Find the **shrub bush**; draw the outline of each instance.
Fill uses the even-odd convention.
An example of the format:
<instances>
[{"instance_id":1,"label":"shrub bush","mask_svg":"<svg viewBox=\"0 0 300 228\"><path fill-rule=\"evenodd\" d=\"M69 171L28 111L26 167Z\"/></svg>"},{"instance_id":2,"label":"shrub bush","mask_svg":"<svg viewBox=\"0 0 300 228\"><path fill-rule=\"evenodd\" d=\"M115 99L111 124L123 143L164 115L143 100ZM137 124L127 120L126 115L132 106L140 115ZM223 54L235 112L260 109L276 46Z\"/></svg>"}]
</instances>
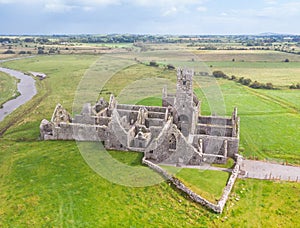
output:
<instances>
[{"instance_id":1,"label":"shrub bush","mask_svg":"<svg viewBox=\"0 0 300 228\"><path fill-rule=\"evenodd\" d=\"M11 50L8 50L3 53L4 54L15 54L15 52Z\"/></svg>"},{"instance_id":2,"label":"shrub bush","mask_svg":"<svg viewBox=\"0 0 300 228\"><path fill-rule=\"evenodd\" d=\"M296 83L298 84L294 84L288 87L291 89L300 89L300 83Z\"/></svg>"},{"instance_id":3,"label":"shrub bush","mask_svg":"<svg viewBox=\"0 0 300 228\"><path fill-rule=\"evenodd\" d=\"M158 67L159 65L154 61L150 61L149 65L154 67Z\"/></svg>"},{"instance_id":4,"label":"shrub bush","mask_svg":"<svg viewBox=\"0 0 300 228\"><path fill-rule=\"evenodd\" d=\"M213 74L214 77L217 78L228 78L228 76L224 73L221 71L214 71Z\"/></svg>"}]
</instances>

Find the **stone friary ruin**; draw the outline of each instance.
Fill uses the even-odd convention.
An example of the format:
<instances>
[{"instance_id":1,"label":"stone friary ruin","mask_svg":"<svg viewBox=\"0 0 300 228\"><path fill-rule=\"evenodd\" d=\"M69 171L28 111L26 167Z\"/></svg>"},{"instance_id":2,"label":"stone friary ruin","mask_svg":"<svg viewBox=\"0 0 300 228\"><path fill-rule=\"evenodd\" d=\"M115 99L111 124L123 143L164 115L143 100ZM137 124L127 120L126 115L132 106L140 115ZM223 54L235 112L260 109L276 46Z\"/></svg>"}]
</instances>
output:
<instances>
[{"instance_id":1,"label":"stone friary ruin","mask_svg":"<svg viewBox=\"0 0 300 228\"><path fill-rule=\"evenodd\" d=\"M40 127L41 138L45 140L67 140L90 141L101 141L106 149L110 149L126 151L138 151L144 153L144 158L154 163L195 165L199 165L204 162L211 163L225 163L228 157L235 158L238 152L239 138L239 118L235 107L231 117L203 116L200 113L200 109L201 103L193 92L193 70L185 69L177 69L177 86L176 94L168 94L166 89L163 89L162 102L162 107L131 105L118 103L112 94L108 103L102 98L93 106L89 103L84 105L81 114L71 118L70 114L59 104L56 107L50 122L46 120L42 121Z\"/></svg>"}]
</instances>

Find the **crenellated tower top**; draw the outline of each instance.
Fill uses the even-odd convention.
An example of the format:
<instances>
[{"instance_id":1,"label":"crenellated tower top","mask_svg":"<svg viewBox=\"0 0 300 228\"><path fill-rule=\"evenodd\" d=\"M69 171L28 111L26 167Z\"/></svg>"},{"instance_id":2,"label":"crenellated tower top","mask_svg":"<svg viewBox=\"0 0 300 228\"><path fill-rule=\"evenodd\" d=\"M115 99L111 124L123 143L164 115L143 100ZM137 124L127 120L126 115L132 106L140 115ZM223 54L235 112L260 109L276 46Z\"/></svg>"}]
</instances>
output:
<instances>
[{"instance_id":1,"label":"crenellated tower top","mask_svg":"<svg viewBox=\"0 0 300 228\"><path fill-rule=\"evenodd\" d=\"M190 96L192 96L193 92L193 77L194 73L193 69L182 68L178 68L177 71L177 93L185 93Z\"/></svg>"}]
</instances>

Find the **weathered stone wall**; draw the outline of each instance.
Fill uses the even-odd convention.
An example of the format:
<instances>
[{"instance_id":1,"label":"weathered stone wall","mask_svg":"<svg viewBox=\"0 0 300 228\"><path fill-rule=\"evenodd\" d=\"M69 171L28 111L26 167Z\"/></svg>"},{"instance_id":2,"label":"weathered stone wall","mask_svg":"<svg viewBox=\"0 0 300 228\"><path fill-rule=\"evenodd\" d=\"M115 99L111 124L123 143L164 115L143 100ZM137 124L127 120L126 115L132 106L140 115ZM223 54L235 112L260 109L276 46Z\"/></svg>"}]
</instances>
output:
<instances>
[{"instance_id":1,"label":"weathered stone wall","mask_svg":"<svg viewBox=\"0 0 300 228\"><path fill-rule=\"evenodd\" d=\"M69 140L88 141L101 141L105 140L105 132L107 131L107 127L105 126L93 125L89 125L73 123L69 123L61 122L60 124L56 125L52 125L52 127L51 134L44 134L42 131L41 134L42 135L44 140Z\"/></svg>"},{"instance_id":2,"label":"weathered stone wall","mask_svg":"<svg viewBox=\"0 0 300 228\"><path fill-rule=\"evenodd\" d=\"M220 209L220 212L218 213L222 213L223 210L230 194L236 180L238 176L240 169L240 164L241 158L238 158L236 164L228 181L223 191L223 193L219 201L218 200L218 205Z\"/></svg>"},{"instance_id":3,"label":"weathered stone wall","mask_svg":"<svg viewBox=\"0 0 300 228\"><path fill-rule=\"evenodd\" d=\"M222 146L223 145L225 140L227 140L227 156L233 158L235 158L235 154L239 153L238 152L239 139L238 138L226 137L215 136L203 135L195 135L193 139L193 145L196 146L198 145L200 139L202 139L203 145L203 153L210 153L217 154L221 152L222 155ZM214 150L215 148L215 152Z\"/></svg>"},{"instance_id":4,"label":"weathered stone wall","mask_svg":"<svg viewBox=\"0 0 300 228\"><path fill-rule=\"evenodd\" d=\"M164 122L164 119L146 119L145 123L147 127L156 126L163 126Z\"/></svg>"},{"instance_id":5,"label":"weathered stone wall","mask_svg":"<svg viewBox=\"0 0 300 228\"><path fill-rule=\"evenodd\" d=\"M108 125L111 120L111 118L109 117L99 117L98 119L97 117L96 124L97 124L101 126L103 125L108 126Z\"/></svg>"},{"instance_id":6,"label":"weathered stone wall","mask_svg":"<svg viewBox=\"0 0 300 228\"><path fill-rule=\"evenodd\" d=\"M230 126L217 126L201 124L198 124L196 128L196 134L210 135L215 136L219 136L232 137L232 127Z\"/></svg>"},{"instance_id":7,"label":"weathered stone wall","mask_svg":"<svg viewBox=\"0 0 300 228\"><path fill-rule=\"evenodd\" d=\"M171 130L170 130L168 134L168 139L173 134L176 138L176 149L172 152L170 154L169 158L165 160L164 159L164 163L175 164L190 164L191 161L194 165L198 165L201 163L201 159L200 159L196 161L196 158L200 158L202 156L197 156L198 152L187 140L181 133L177 128L174 124Z\"/></svg>"},{"instance_id":8,"label":"weathered stone wall","mask_svg":"<svg viewBox=\"0 0 300 228\"><path fill-rule=\"evenodd\" d=\"M203 124L216 124L216 123L220 124L224 126L225 125L232 126L232 119L227 117L210 116L199 116L198 119L198 123Z\"/></svg>"},{"instance_id":9,"label":"weathered stone wall","mask_svg":"<svg viewBox=\"0 0 300 228\"><path fill-rule=\"evenodd\" d=\"M235 182L238 176L238 175L240 168L241 160L241 156L238 156L237 159L236 164L228 181L224 189L221 197L217 204L214 204L210 202L204 198L194 192L187 187L179 180L168 173L163 169L157 165L148 160L144 157L142 161L143 164L145 164L152 169L157 172L161 175L166 179L172 182L173 185L178 189L185 193L194 201L208 208L217 213L222 213L229 196Z\"/></svg>"},{"instance_id":10,"label":"weathered stone wall","mask_svg":"<svg viewBox=\"0 0 300 228\"><path fill-rule=\"evenodd\" d=\"M152 169L157 172L161 175L167 180L171 181L172 184L178 189L185 193L194 201L218 213L221 213L221 208L217 205L210 202L205 199L192 191L184 185L181 181L174 177L170 175L164 170L158 166L151 162L143 158L142 162Z\"/></svg>"},{"instance_id":11,"label":"weathered stone wall","mask_svg":"<svg viewBox=\"0 0 300 228\"><path fill-rule=\"evenodd\" d=\"M119 104L117 106L118 111L119 110L124 110L135 111L139 111L140 108L145 108L150 112L160 112L164 113L166 112L166 108L165 107L153 106L149 106L135 105Z\"/></svg>"},{"instance_id":12,"label":"weathered stone wall","mask_svg":"<svg viewBox=\"0 0 300 228\"><path fill-rule=\"evenodd\" d=\"M165 117L165 113L159 112L149 112L148 114L148 118L149 118L164 119Z\"/></svg>"},{"instance_id":13,"label":"weathered stone wall","mask_svg":"<svg viewBox=\"0 0 300 228\"><path fill-rule=\"evenodd\" d=\"M126 150L128 147L128 135L126 131L122 126L120 122L120 118L119 114L116 109L112 112L112 119L108 127L109 129L107 137L106 146L108 148L120 150Z\"/></svg>"},{"instance_id":14,"label":"weathered stone wall","mask_svg":"<svg viewBox=\"0 0 300 228\"><path fill-rule=\"evenodd\" d=\"M96 121L97 117L95 116L90 116L86 114L82 114L84 115L75 115L74 119L73 120L74 123L83 124L87 124L92 125L96 124L97 120Z\"/></svg>"},{"instance_id":15,"label":"weathered stone wall","mask_svg":"<svg viewBox=\"0 0 300 228\"><path fill-rule=\"evenodd\" d=\"M151 142L151 143L145 151L145 155L147 159L155 160L158 159L161 161L168 157L169 156L168 141L168 133L170 130L173 124L172 125L173 120L174 119L170 118L161 130L158 136L153 138L153 139Z\"/></svg>"},{"instance_id":16,"label":"weathered stone wall","mask_svg":"<svg viewBox=\"0 0 300 228\"><path fill-rule=\"evenodd\" d=\"M172 106L174 105L175 95L167 95L167 96L162 98L162 106L165 107Z\"/></svg>"}]
</instances>

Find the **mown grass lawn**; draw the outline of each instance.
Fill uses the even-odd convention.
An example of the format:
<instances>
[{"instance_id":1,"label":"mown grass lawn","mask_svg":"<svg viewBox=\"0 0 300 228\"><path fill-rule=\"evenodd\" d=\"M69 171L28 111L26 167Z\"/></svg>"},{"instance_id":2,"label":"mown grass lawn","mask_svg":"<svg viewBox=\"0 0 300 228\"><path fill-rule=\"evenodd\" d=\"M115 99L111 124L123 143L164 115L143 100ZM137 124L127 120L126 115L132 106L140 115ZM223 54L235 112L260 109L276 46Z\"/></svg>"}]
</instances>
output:
<instances>
[{"instance_id":1,"label":"mown grass lawn","mask_svg":"<svg viewBox=\"0 0 300 228\"><path fill-rule=\"evenodd\" d=\"M162 226L170 227L230 227L234 226L269 227L279 224L280 226L295 227L298 223L300 185L295 183L282 183L252 180L238 180L230 200L222 215L217 215L190 201L185 196L173 189L165 182L150 187L129 187L116 184L109 181L93 172L83 159L75 142L65 141L46 142L38 140L40 121L44 118L50 119L56 103L60 102L70 111L74 94L83 74L98 57L94 56L61 56L46 56L5 63L5 66L24 71L34 71L47 73L48 79L38 82L39 94L30 102L19 109L7 118L8 122L16 116L22 116L0 139L0 226L7 227L24 227L28 226L39 227L70 227L110 227L114 226L137 227ZM279 103L258 95L241 86L228 81L219 80L223 92L228 113L230 113L234 105L238 105L242 120L241 145L244 149L243 153L247 156L257 155L275 157L286 159L287 154L291 156L291 161L297 161L299 154L295 140L298 131L292 127L293 122L298 127L298 115L290 108ZM111 151L110 155L122 163L137 167L142 166L140 161L141 155L134 153L130 154ZM148 71L155 79L155 75L164 75L160 69L134 65L133 68L136 73L140 70ZM159 98L152 100L148 98L140 101L155 104L160 102ZM230 88L238 97L240 93L240 100L230 95ZM190 175L198 182L195 175L189 173L183 176L189 179ZM280 153L276 153L277 143L281 143ZM214 181L208 182L202 178L208 188L210 183L214 186ZM112 81L107 89L114 89ZM263 147L271 150L263 152ZM207 179L215 175L208 174ZM219 181L213 188L218 188ZM30 112L26 111L30 106ZM281 130L284 134L280 135Z\"/></svg>"}]
</instances>

